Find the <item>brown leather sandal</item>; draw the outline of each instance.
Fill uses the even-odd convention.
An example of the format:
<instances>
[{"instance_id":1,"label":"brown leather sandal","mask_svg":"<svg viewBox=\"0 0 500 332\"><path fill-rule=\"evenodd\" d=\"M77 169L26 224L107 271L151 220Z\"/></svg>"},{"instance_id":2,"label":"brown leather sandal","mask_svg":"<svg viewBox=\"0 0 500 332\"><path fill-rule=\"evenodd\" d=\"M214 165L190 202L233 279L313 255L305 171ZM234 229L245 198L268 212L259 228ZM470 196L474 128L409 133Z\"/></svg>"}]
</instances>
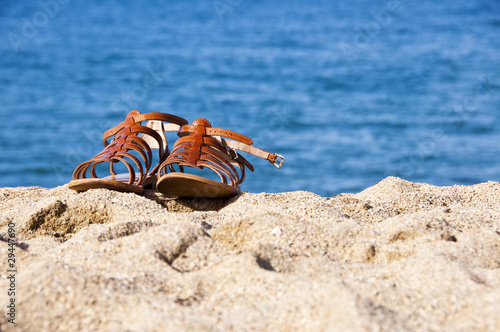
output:
<instances>
[{"instance_id":1,"label":"brown leather sandal","mask_svg":"<svg viewBox=\"0 0 500 332\"><path fill-rule=\"evenodd\" d=\"M240 192L240 185L245 179L245 166L253 172L253 166L242 156L236 150L249 153L270 161L276 168L281 168L284 158L280 155L265 151L252 146L253 142L250 138L226 129L213 128L207 119L197 119L190 125L184 125L178 132L179 139L175 143L172 151L166 160L161 164L158 174L157 190L166 196L219 198L232 196ZM209 179L198 175L188 174L183 171L185 166L199 169L208 168L219 175L221 182ZM178 165L179 171L175 170L174 165ZM230 140L222 137L233 139ZM240 171L238 174L237 167Z\"/></svg>"},{"instance_id":2,"label":"brown leather sandal","mask_svg":"<svg viewBox=\"0 0 500 332\"><path fill-rule=\"evenodd\" d=\"M90 189L103 188L126 192L142 193L145 186L150 184L154 185L156 181L156 174L160 165L165 161L169 154L168 142L165 135L165 131L178 131L181 126L189 123L185 119L165 113L148 113L142 114L135 109L129 113L124 121L104 133L103 140L104 150L98 154L92 159L84 162L77 166L73 173L73 179L69 184L69 188L78 191L84 191ZM96 172L96 166L108 162L110 175L100 179ZM128 168L128 174L116 174L114 164L122 162ZM159 163L149 172L153 159L152 148L159 149ZM145 127L140 124L144 121L148 121ZM90 169L91 178L87 178L87 173ZM108 139L114 136L113 140L108 144ZM142 157L142 163L138 157Z\"/></svg>"}]
</instances>

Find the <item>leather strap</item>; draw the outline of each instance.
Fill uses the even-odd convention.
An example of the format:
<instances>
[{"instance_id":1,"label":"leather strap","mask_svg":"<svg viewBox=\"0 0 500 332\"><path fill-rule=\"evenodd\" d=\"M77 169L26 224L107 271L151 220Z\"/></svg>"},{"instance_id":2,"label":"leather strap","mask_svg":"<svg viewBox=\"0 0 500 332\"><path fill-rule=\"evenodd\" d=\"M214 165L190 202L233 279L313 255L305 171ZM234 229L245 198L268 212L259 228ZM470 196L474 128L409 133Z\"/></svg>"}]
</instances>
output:
<instances>
[{"instance_id":1,"label":"leather strap","mask_svg":"<svg viewBox=\"0 0 500 332\"><path fill-rule=\"evenodd\" d=\"M144 121L154 120L161 121L178 125L179 127L187 124L188 121L180 117L171 114L155 112L151 113L142 114L135 110L129 113L127 117L131 116L135 123L140 123ZM113 136L114 136L121 130L125 127L126 120L106 131L103 135L103 145L105 146L108 144L106 140Z\"/></svg>"},{"instance_id":2,"label":"leather strap","mask_svg":"<svg viewBox=\"0 0 500 332\"><path fill-rule=\"evenodd\" d=\"M273 164L276 160L278 155L274 153L270 153L264 150L257 148L256 147L239 142L222 139L222 140L229 148L239 150L256 156L269 161Z\"/></svg>"},{"instance_id":3,"label":"leather strap","mask_svg":"<svg viewBox=\"0 0 500 332\"><path fill-rule=\"evenodd\" d=\"M205 127L204 130L205 130L204 135L211 136L222 136L230 138L246 144L253 144L253 142L250 138L230 130L218 128ZM182 134L195 132L197 126L191 125L182 126L180 133Z\"/></svg>"}]
</instances>

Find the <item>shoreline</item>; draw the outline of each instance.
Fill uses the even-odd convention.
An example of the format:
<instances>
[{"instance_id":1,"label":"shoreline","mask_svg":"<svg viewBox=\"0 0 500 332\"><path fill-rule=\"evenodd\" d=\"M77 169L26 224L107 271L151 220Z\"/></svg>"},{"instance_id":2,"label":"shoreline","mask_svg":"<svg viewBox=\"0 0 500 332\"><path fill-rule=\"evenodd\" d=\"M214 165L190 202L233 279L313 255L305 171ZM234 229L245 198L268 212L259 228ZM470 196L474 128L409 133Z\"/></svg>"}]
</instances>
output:
<instances>
[{"instance_id":1,"label":"shoreline","mask_svg":"<svg viewBox=\"0 0 500 332\"><path fill-rule=\"evenodd\" d=\"M144 331L185 330L332 330L358 331L383 330L475 330L494 331L500 324L500 183L493 181L469 186L440 187L389 177L358 193L323 197L307 191L280 193L241 194L231 199L199 200L165 198L152 192L142 196L100 189L77 194L64 186L54 188L30 187L0 188L0 293L8 290L8 238L14 228L16 243L16 325L10 324L6 314L0 318L0 331L27 330L54 331L87 329Z\"/></svg>"}]
</instances>

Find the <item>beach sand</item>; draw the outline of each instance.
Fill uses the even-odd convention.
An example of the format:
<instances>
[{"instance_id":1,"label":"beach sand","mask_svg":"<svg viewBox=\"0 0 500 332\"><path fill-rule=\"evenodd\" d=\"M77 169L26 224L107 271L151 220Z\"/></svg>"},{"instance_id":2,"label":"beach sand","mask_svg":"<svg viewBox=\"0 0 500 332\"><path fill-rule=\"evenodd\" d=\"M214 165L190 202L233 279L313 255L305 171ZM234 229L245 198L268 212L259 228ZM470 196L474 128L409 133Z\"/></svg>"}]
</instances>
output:
<instances>
[{"instance_id":1,"label":"beach sand","mask_svg":"<svg viewBox=\"0 0 500 332\"><path fill-rule=\"evenodd\" d=\"M228 200L172 199L150 192L143 196L100 189L77 194L64 186L50 189L36 187L0 188L0 302L3 312L0 322L2 331L170 331L178 330L243 331L497 331L500 326L500 182L491 182L468 186L438 187L390 177L357 194L342 194L327 198L308 192L243 194ZM8 322L8 238L9 224L15 225L16 311L15 326Z\"/></svg>"}]
</instances>

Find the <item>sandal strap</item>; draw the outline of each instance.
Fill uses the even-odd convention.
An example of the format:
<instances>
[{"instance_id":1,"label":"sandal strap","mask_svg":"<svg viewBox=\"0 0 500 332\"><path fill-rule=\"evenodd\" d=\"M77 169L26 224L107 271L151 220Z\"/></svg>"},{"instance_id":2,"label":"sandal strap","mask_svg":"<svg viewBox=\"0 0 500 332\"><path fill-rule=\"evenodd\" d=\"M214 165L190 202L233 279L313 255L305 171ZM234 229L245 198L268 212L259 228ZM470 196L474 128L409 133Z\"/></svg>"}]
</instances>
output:
<instances>
[{"instance_id":1,"label":"sandal strap","mask_svg":"<svg viewBox=\"0 0 500 332\"><path fill-rule=\"evenodd\" d=\"M284 157L280 155L275 153L271 153L259 148L240 142L233 141L222 138L222 140L229 148L239 150L256 156L269 161L278 168L282 168L281 167L284 161Z\"/></svg>"},{"instance_id":2,"label":"sandal strap","mask_svg":"<svg viewBox=\"0 0 500 332\"><path fill-rule=\"evenodd\" d=\"M238 187L245 179L245 167L254 172L254 167L240 154L236 150L242 151L259 157L268 160L278 168L282 165L284 158L277 154L268 152L264 150L252 146L253 142L251 138L230 130L219 128L212 128L210 122L205 119L198 119L189 125L183 125L178 132L179 139L176 142L169 156L160 166L158 174L158 178L169 172L174 172L173 165L178 164L181 173L184 171L184 166L199 168L209 168L218 174L223 184L229 184L234 187Z\"/></svg>"},{"instance_id":3,"label":"sandal strap","mask_svg":"<svg viewBox=\"0 0 500 332\"><path fill-rule=\"evenodd\" d=\"M87 178L87 173L90 169L90 176L93 178L98 178L95 168L98 165L105 162L110 162L110 173L115 177L114 163L121 162L126 166L129 172L129 184L139 185L146 179L146 175L155 175L160 165L169 155L168 143L165 135L165 131L178 131L181 126L188 123L186 120L176 116L164 113L148 113L142 114L134 109L127 115L126 119L116 126L106 131L103 136L103 144L105 148L93 158L78 165L73 172L73 179ZM159 149L159 154L160 162L149 172L153 158L151 148ZM128 151L135 151L142 159L142 161L135 155ZM141 125L142 121L148 121L145 127ZM113 137L113 141L107 142L110 137ZM135 169L139 170L137 178Z\"/></svg>"},{"instance_id":4,"label":"sandal strap","mask_svg":"<svg viewBox=\"0 0 500 332\"><path fill-rule=\"evenodd\" d=\"M188 124L188 121L180 117L166 113L155 112L142 114L137 111L131 111L127 117L131 116L135 123L140 123L144 121L160 121L170 123L178 126L177 128L169 131L177 131L182 126ZM114 127L106 131L103 135L103 145L106 146L109 144L106 140L113 136L114 136L121 130L125 127L127 119ZM137 112L132 115L130 114L133 112Z\"/></svg>"},{"instance_id":5,"label":"sandal strap","mask_svg":"<svg viewBox=\"0 0 500 332\"><path fill-rule=\"evenodd\" d=\"M233 139L246 144L253 144L252 139L248 137L230 130L224 129L219 128L205 127L205 135L212 136L221 136ZM181 134L186 133L192 133L196 131L197 126L191 125L184 125L180 131Z\"/></svg>"}]
</instances>

